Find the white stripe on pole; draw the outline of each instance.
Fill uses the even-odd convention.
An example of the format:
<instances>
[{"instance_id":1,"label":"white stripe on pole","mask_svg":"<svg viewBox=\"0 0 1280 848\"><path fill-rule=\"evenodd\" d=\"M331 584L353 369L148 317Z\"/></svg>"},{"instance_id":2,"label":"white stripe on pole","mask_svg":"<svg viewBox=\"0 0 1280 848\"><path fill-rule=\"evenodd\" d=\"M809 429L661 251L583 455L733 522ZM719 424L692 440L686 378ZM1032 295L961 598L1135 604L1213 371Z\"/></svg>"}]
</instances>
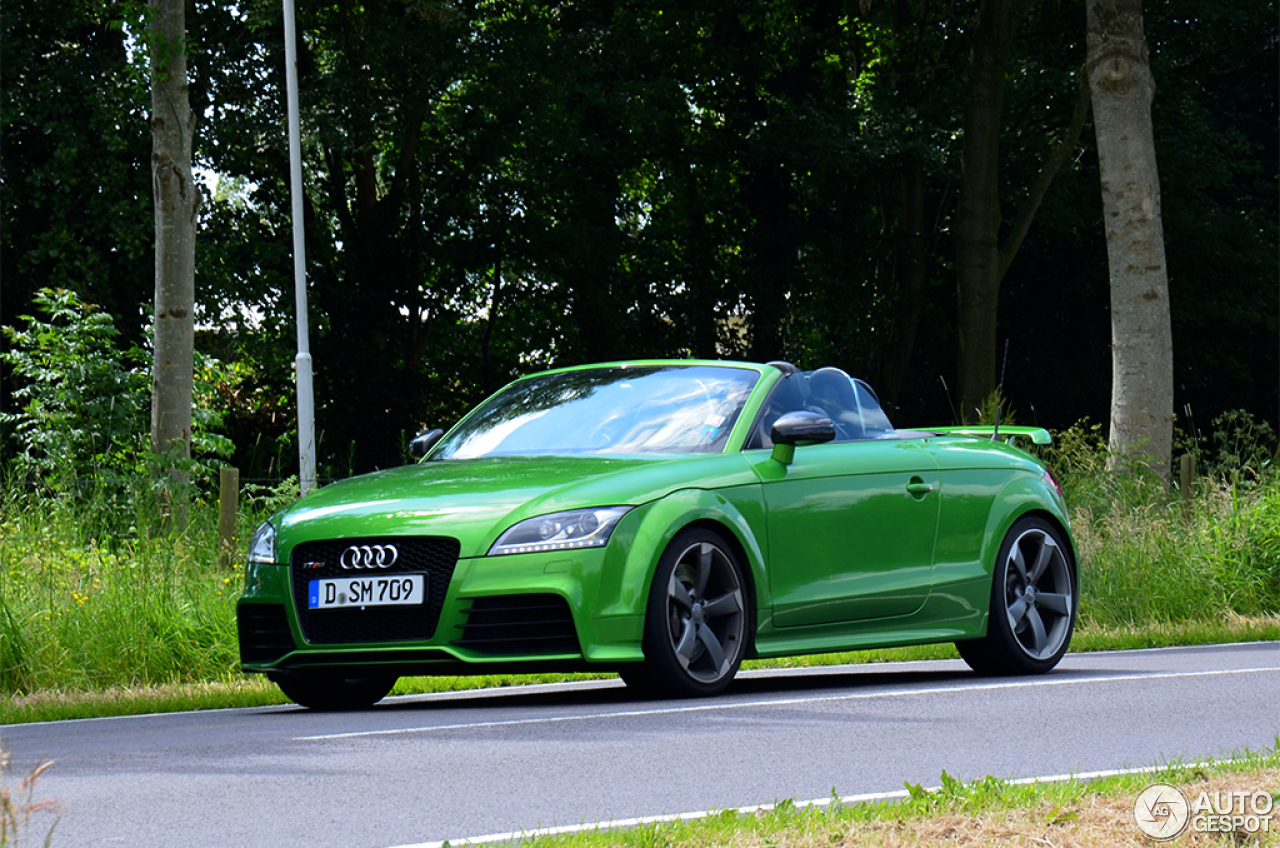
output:
<instances>
[{"instance_id":1,"label":"white stripe on pole","mask_svg":"<svg viewBox=\"0 0 1280 848\"><path fill-rule=\"evenodd\" d=\"M294 267L298 350L295 360L301 494L305 495L316 488L315 457L316 453L312 375L312 362L309 346L306 282L302 170L300 142L295 12L293 0L283 0L285 37L287 103L293 235Z\"/></svg>"}]
</instances>

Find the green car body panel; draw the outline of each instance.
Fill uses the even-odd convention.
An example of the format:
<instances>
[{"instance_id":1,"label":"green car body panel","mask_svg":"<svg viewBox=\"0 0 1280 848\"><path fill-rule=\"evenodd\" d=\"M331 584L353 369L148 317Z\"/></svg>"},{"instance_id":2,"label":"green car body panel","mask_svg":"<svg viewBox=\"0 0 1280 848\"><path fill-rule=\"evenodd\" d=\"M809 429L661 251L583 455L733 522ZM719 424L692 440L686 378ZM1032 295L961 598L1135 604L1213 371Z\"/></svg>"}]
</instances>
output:
<instances>
[{"instance_id":1,"label":"green car body panel","mask_svg":"<svg viewBox=\"0 0 1280 848\"><path fill-rule=\"evenodd\" d=\"M450 431L424 461L328 485L273 516L274 562L250 561L239 609L243 669L276 677L321 672L356 676L377 669L395 675L572 669L624 670L642 662L655 573L665 553L690 527L714 530L741 568L751 621L744 655L763 657L969 639L986 635L998 552L1017 521L1042 515L1071 547L1066 506L1040 461L980 428L891 431L871 439L765 445L752 435L776 386L794 375L779 366L695 361L653 361L567 369L551 375L594 369L737 369L753 381L727 436L717 432L722 415L707 415L704 437L724 440L714 452L552 453L434 459L475 412ZM387 544L421 538L456 540L456 560L438 603L438 620L424 639L343 637L342 641L307 641L297 571L314 565L294 553L325 544ZM602 546L493 555L494 546L506 531L527 520L587 508L628 507ZM500 606L510 599L563 599L563 639L537 640L538 626L516 626L499 650L491 650L467 628L486 598ZM1048 438L1032 428L1004 428L1001 437ZM359 615L379 617L383 608L371 606Z\"/></svg>"}]
</instances>

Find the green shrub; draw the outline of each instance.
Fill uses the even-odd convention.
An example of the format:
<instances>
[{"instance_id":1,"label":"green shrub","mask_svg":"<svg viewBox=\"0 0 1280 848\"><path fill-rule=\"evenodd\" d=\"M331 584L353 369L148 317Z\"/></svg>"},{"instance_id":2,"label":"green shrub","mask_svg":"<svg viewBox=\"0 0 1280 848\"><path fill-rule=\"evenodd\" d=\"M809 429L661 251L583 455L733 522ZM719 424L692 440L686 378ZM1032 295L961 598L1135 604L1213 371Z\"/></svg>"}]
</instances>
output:
<instances>
[{"instance_id":1,"label":"green shrub","mask_svg":"<svg viewBox=\"0 0 1280 848\"><path fill-rule=\"evenodd\" d=\"M122 352L112 317L68 291L43 289L34 296L42 317L22 316L26 329L0 328L12 346L0 359L11 367L20 384L13 394L21 406L16 413L0 413L0 426L10 431L17 448L4 469L13 482L24 483L43 497L74 501L86 507L77 514L88 522L85 529L93 535L133 535L163 514L159 502L172 502L173 458L152 454L149 449L150 365L146 352L135 346ZM216 359L196 353L193 377L192 460L179 463L185 479L208 488L220 459L231 455L234 445L219 432L223 415L218 393L234 389L238 373Z\"/></svg>"},{"instance_id":2,"label":"green shrub","mask_svg":"<svg viewBox=\"0 0 1280 848\"><path fill-rule=\"evenodd\" d=\"M0 424L12 427L20 447L14 465L22 476L62 484L75 479L132 472L140 451L140 436L148 431L149 388L145 373L125 361L139 357L136 350L123 355L115 343L118 333L111 316L82 301L71 291L43 289L34 298L45 318L22 316L26 329L0 328L13 347L0 355L23 383L13 394L22 407L18 413L0 413Z\"/></svg>"}]
</instances>

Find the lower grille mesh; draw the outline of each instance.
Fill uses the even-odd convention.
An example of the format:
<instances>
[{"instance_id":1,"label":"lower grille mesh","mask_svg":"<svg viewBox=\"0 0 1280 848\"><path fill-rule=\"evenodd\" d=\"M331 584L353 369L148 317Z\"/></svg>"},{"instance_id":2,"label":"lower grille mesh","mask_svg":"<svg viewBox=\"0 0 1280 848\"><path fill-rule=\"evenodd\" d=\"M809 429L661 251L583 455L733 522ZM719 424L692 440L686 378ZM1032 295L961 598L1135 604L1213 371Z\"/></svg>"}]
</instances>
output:
<instances>
[{"instance_id":1,"label":"lower grille mesh","mask_svg":"<svg viewBox=\"0 0 1280 848\"><path fill-rule=\"evenodd\" d=\"M241 661L248 664L267 663L274 661L295 649L284 606L279 604L246 604L239 605L237 612L237 622Z\"/></svg>"},{"instance_id":2,"label":"lower grille mesh","mask_svg":"<svg viewBox=\"0 0 1280 848\"><path fill-rule=\"evenodd\" d=\"M290 567L295 604L303 637L310 644L350 644L429 640L434 635L444 600L460 551L459 540L445 537L376 537L312 542L297 545L291 554ZM410 573L427 575L427 591L424 604L412 607L381 607L310 610L307 605L309 584L312 579L332 577L379 576ZM352 545L395 545L399 553L394 564L373 574L343 569L340 563L342 552Z\"/></svg>"},{"instance_id":3,"label":"lower grille mesh","mask_svg":"<svg viewBox=\"0 0 1280 848\"><path fill-rule=\"evenodd\" d=\"M464 633L453 644L480 652L497 655L535 654L580 654L581 650L569 606L561 596L549 594L532 594L475 598L467 611L466 623L458 626Z\"/></svg>"}]
</instances>

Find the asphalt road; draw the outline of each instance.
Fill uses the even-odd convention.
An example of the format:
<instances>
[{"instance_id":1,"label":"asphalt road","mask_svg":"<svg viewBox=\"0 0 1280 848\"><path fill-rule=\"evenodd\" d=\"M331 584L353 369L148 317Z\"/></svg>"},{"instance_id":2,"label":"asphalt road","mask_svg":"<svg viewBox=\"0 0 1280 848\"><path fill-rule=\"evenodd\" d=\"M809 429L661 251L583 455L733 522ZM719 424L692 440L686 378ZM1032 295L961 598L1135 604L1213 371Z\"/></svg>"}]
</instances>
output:
<instances>
[{"instance_id":1,"label":"asphalt road","mask_svg":"<svg viewBox=\"0 0 1280 848\"><path fill-rule=\"evenodd\" d=\"M936 786L942 770L968 780L989 774L1013 778L1099 771L1272 748L1280 732L1280 642L1070 655L1054 673L1036 678L979 679L958 662L883 664L745 674L724 697L701 701L635 702L616 681L390 699L362 714L315 714L291 706L0 727L0 741L14 756L8 783L42 757L56 761L39 784L38 800L58 799L61 809L54 846L367 846L387 848L535 829L760 804L902 790L904 781Z\"/></svg>"}]
</instances>

